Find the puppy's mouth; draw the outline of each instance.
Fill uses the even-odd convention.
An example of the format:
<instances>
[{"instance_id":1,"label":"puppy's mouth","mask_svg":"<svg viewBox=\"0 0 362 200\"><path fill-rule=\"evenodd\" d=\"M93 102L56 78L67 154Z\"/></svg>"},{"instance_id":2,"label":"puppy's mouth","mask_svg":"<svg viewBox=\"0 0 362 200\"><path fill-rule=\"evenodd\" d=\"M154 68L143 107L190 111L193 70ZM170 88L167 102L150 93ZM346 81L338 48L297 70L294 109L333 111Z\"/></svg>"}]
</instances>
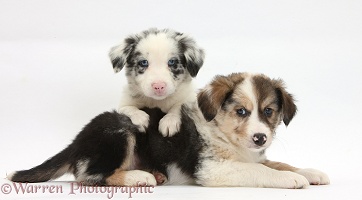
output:
<instances>
[{"instance_id":1,"label":"puppy's mouth","mask_svg":"<svg viewBox=\"0 0 362 200\"><path fill-rule=\"evenodd\" d=\"M248 148L250 151L255 152L260 152L266 149L268 147L266 146L259 146L251 144Z\"/></svg>"},{"instance_id":2,"label":"puppy's mouth","mask_svg":"<svg viewBox=\"0 0 362 200\"><path fill-rule=\"evenodd\" d=\"M160 93L156 92L151 92L147 94L144 94L147 96L153 99L158 100L163 100L173 95L174 92L173 92L167 91L169 92L164 92Z\"/></svg>"},{"instance_id":3,"label":"puppy's mouth","mask_svg":"<svg viewBox=\"0 0 362 200\"><path fill-rule=\"evenodd\" d=\"M161 95L155 94L150 96L148 96L156 100L162 100L168 97L169 95L164 94L166 95Z\"/></svg>"},{"instance_id":4,"label":"puppy's mouth","mask_svg":"<svg viewBox=\"0 0 362 200\"><path fill-rule=\"evenodd\" d=\"M154 91L154 96L162 98L164 98L168 96L166 91Z\"/></svg>"}]
</instances>

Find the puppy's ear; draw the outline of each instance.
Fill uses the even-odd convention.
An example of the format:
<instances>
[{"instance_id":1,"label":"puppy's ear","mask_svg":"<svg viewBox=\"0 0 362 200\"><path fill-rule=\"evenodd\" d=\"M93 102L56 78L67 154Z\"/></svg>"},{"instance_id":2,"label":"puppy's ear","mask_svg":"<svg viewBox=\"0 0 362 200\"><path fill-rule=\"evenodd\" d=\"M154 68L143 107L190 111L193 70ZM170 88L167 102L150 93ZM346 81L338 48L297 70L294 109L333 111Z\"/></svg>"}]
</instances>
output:
<instances>
[{"instance_id":1,"label":"puppy's ear","mask_svg":"<svg viewBox=\"0 0 362 200\"><path fill-rule=\"evenodd\" d=\"M137 35L133 35L126 38L123 43L117 46L112 47L109 53L109 56L113 66L114 72L116 73L122 70L123 67L125 66L129 55L133 52L136 45L138 41Z\"/></svg>"},{"instance_id":2,"label":"puppy's ear","mask_svg":"<svg viewBox=\"0 0 362 200\"><path fill-rule=\"evenodd\" d=\"M192 77L195 77L202 66L204 61L205 54L203 49L199 48L194 40L190 37L184 34L180 33L176 33L176 39L178 42L179 50L182 54L183 58L185 62L186 68Z\"/></svg>"},{"instance_id":3,"label":"puppy's ear","mask_svg":"<svg viewBox=\"0 0 362 200\"><path fill-rule=\"evenodd\" d=\"M290 122L293 118L295 115L297 111L297 106L295 105L295 101L293 95L292 95L286 91L284 82L280 79L276 80L273 80L274 82L277 94L280 101L282 111L282 115L283 121L286 126L288 126Z\"/></svg>"},{"instance_id":4,"label":"puppy's ear","mask_svg":"<svg viewBox=\"0 0 362 200\"><path fill-rule=\"evenodd\" d=\"M213 81L198 93L198 97L197 99L199 107L205 119L209 121L213 120L217 114L219 110L225 101L232 93L236 85L241 82L243 78L241 74L233 74L229 76L216 76Z\"/></svg>"}]
</instances>

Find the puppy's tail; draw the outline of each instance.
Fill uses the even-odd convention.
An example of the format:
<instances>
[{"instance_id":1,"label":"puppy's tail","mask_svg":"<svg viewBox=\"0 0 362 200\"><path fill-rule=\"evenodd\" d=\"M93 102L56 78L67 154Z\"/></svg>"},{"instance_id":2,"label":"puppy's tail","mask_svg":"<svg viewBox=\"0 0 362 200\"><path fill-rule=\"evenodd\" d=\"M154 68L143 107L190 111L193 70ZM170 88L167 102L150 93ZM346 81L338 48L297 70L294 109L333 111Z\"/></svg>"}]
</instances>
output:
<instances>
[{"instance_id":1,"label":"puppy's tail","mask_svg":"<svg viewBox=\"0 0 362 200\"><path fill-rule=\"evenodd\" d=\"M8 179L15 182L27 182L31 183L38 182L43 182L48 181L52 179L55 179L70 171L71 169L70 161L71 153L71 146L66 147L64 150L52 157L47 160L41 164L28 170L17 171L7 176L7 180Z\"/></svg>"}]
</instances>

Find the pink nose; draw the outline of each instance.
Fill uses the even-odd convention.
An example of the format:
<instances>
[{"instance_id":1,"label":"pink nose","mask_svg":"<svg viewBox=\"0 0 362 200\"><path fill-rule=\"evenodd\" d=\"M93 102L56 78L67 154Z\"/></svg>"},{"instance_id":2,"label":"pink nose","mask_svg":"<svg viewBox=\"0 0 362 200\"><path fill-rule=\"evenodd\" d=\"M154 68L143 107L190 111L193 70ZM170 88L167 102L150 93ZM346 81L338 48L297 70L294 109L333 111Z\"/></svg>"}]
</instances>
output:
<instances>
[{"instance_id":1,"label":"pink nose","mask_svg":"<svg viewBox=\"0 0 362 200\"><path fill-rule=\"evenodd\" d=\"M166 83L164 82L154 82L153 84L152 82L152 87L154 91L157 95L164 95L166 88Z\"/></svg>"}]
</instances>

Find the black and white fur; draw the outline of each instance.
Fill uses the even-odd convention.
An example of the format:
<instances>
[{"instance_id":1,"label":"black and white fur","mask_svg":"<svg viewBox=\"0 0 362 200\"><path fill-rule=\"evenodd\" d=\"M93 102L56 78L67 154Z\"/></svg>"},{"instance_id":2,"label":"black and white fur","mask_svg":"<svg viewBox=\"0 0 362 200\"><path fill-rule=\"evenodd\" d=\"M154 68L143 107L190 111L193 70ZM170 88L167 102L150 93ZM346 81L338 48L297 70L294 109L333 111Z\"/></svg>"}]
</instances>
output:
<instances>
[{"instance_id":1,"label":"black and white fur","mask_svg":"<svg viewBox=\"0 0 362 200\"><path fill-rule=\"evenodd\" d=\"M196 97L196 92L191 83L192 77L195 77L203 64L204 56L204 51L198 47L194 40L185 34L166 29L162 30L154 29L149 29L138 34L132 35L126 38L123 43L112 48L109 54L115 71L118 72L124 68L128 83L124 90L119 108L119 112L129 116L132 122L137 125L143 133L148 126L149 116L145 112L138 109L145 107L152 108L157 107L167 114L160 120L159 129L164 136L173 136L179 129L181 123L180 118L181 104L195 101Z\"/></svg>"},{"instance_id":2,"label":"black and white fur","mask_svg":"<svg viewBox=\"0 0 362 200\"><path fill-rule=\"evenodd\" d=\"M310 184L329 184L329 179L327 175L315 169L299 169L283 163L266 160L265 151L272 142L276 127L283 121L287 126L293 118L297 110L293 97L286 91L282 81L269 78L260 74L235 73L228 76L217 76L212 82L199 92L196 102L183 105L181 111L181 124L179 133L171 137L163 137L158 130L159 122L165 115L160 109L143 109L150 117L150 122L145 134L140 134L138 128L126 115L115 112L106 112L93 119L79 134L67 148L42 164L29 170L19 171L10 176L10 180L20 182L38 182L53 179L67 172L75 175L77 181L81 181L86 184L109 185L137 185L141 183L151 185L156 185L157 181L152 173L156 171L165 174L168 179L168 184L187 184L194 183L205 186L234 186L288 188L303 188Z\"/></svg>"}]
</instances>

